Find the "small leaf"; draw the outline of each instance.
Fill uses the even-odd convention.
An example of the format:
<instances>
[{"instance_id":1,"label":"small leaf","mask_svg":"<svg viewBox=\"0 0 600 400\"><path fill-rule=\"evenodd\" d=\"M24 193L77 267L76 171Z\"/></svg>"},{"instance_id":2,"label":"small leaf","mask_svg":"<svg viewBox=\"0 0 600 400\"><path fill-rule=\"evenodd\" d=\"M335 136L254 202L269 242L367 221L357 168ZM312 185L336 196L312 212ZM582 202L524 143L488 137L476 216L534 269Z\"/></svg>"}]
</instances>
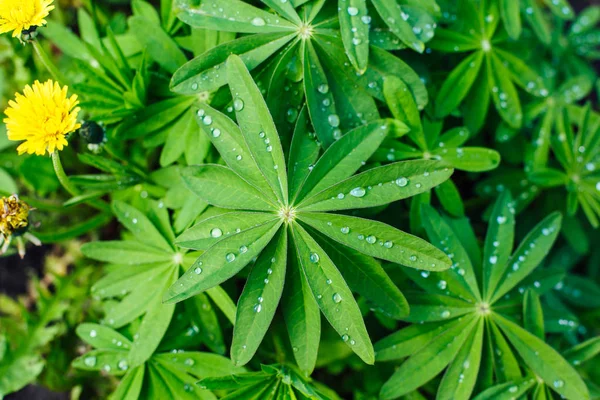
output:
<instances>
[{"instance_id":1,"label":"small leaf","mask_svg":"<svg viewBox=\"0 0 600 400\"><path fill-rule=\"evenodd\" d=\"M366 364L374 364L374 351L359 308L342 276L326 253L303 228L295 224L292 232L299 262L319 307L329 322L341 337L341 338Z\"/></svg>"},{"instance_id":2,"label":"small leaf","mask_svg":"<svg viewBox=\"0 0 600 400\"><path fill-rule=\"evenodd\" d=\"M401 365L387 382L383 386L380 393L380 398L384 400L389 400L398 398L418 388L438 374L455 358L476 324L476 320L472 317L468 317L462 320L456 320L453 325L436 337L426 346L414 354L405 362Z\"/></svg>"},{"instance_id":3,"label":"small leaf","mask_svg":"<svg viewBox=\"0 0 600 400\"><path fill-rule=\"evenodd\" d=\"M276 209L276 206L270 201L268 197L245 181L232 170L226 167L217 165L203 165L188 167L182 170L182 178L185 184L192 192L203 200L212 205L219 207L231 209L269 211Z\"/></svg>"},{"instance_id":4,"label":"small leaf","mask_svg":"<svg viewBox=\"0 0 600 400\"><path fill-rule=\"evenodd\" d=\"M566 360L557 353L554 349L532 334L524 330L514 323L504 318L497 314L494 314L494 319L525 362L550 388L566 398L581 399L590 399L588 389L578 373L569 364Z\"/></svg>"},{"instance_id":5,"label":"small leaf","mask_svg":"<svg viewBox=\"0 0 600 400\"><path fill-rule=\"evenodd\" d=\"M308 224L324 235L344 245L370 256L401 264L412 268L435 271L447 269L452 264L443 252L423 240L380 222L347 216L321 213L301 213L297 216L301 221Z\"/></svg>"},{"instance_id":6,"label":"small leaf","mask_svg":"<svg viewBox=\"0 0 600 400\"><path fill-rule=\"evenodd\" d=\"M230 236L219 242L201 255L185 274L181 276L177 282L170 287L164 297L164 302L175 303L207 290L229 279L249 263L252 259L258 255L271 240L281 225L280 221L272 221Z\"/></svg>"},{"instance_id":7,"label":"small leaf","mask_svg":"<svg viewBox=\"0 0 600 400\"><path fill-rule=\"evenodd\" d=\"M518 248L508 261L504 276L497 288L493 293L493 301L499 299L518 284L522 280L530 274L541 262L549 252L557 237L560 230L562 217L560 213L556 212L548 216L535 227L531 231L520 244Z\"/></svg>"},{"instance_id":8,"label":"small leaf","mask_svg":"<svg viewBox=\"0 0 600 400\"><path fill-rule=\"evenodd\" d=\"M302 201L296 208L303 211L329 211L373 207L383 205L395 201L407 198L426 191L448 179L454 171L441 162L425 160L416 160L395 163L372 169L347 179L313 196Z\"/></svg>"},{"instance_id":9,"label":"small leaf","mask_svg":"<svg viewBox=\"0 0 600 400\"><path fill-rule=\"evenodd\" d=\"M208 250L211 246L227 237L272 221L277 219L276 215L267 213L245 212L229 212L211 217L201 221L180 235L176 240L176 244L180 247L197 250Z\"/></svg>"},{"instance_id":10,"label":"small leaf","mask_svg":"<svg viewBox=\"0 0 600 400\"><path fill-rule=\"evenodd\" d=\"M284 287L287 256L287 230L283 229L278 233L260 255L249 275L246 284L238 302L231 354L232 359L236 365L244 365L253 357L269 327L274 316Z\"/></svg>"},{"instance_id":11,"label":"small leaf","mask_svg":"<svg viewBox=\"0 0 600 400\"><path fill-rule=\"evenodd\" d=\"M448 115L456 109L467 95L477 77L484 59L484 53L478 50L465 59L450 73L440 89L437 96L436 101L435 114L439 119Z\"/></svg>"},{"instance_id":12,"label":"small leaf","mask_svg":"<svg viewBox=\"0 0 600 400\"><path fill-rule=\"evenodd\" d=\"M340 24L340 31L346 52L352 64L360 75L367 69L369 56L369 22L364 22L368 15L366 0L339 0L338 7L338 13Z\"/></svg>"},{"instance_id":13,"label":"small leaf","mask_svg":"<svg viewBox=\"0 0 600 400\"><path fill-rule=\"evenodd\" d=\"M279 136L265 101L247 69L240 57L233 55L227 59L227 71L228 81L233 99L233 105L240 128L250 151L260 170L280 201L284 202L288 196L288 191L285 160Z\"/></svg>"},{"instance_id":14,"label":"small leaf","mask_svg":"<svg viewBox=\"0 0 600 400\"><path fill-rule=\"evenodd\" d=\"M293 351L294 357L300 369L308 376L312 373L316 364L321 336L321 317L318 304L315 300L305 276L301 269L296 254L289 256L290 261L283 296L281 301L284 317Z\"/></svg>"},{"instance_id":15,"label":"small leaf","mask_svg":"<svg viewBox=\"0 0 600 400\"><path fill-rule=\"evenodd\" d=\"M539 297L534 291L530 289L525 293L523 307L524 322L523 323L525 328L530 332L542 340L544 340L544 317Z\"/></svg>"}]
</instances>

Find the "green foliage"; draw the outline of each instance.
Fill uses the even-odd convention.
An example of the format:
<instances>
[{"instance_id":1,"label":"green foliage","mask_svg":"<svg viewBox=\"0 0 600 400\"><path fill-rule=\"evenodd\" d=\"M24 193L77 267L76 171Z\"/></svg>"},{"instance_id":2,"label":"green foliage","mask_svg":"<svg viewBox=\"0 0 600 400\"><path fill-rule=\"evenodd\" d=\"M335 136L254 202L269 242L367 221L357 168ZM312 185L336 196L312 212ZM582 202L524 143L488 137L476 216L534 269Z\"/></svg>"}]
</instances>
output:
<instances>
[{"instance_id":1,"label":"green foliage","mask_svg":"<svg viewBox=\"0 0 600 400\"><path fill-rule=\"evenodd\" d=\"M65 76L57 79L79 98L81 129L68 136L69 146L51 158L18 154L2 123L0 130L0 197L15 194L32 207L27 229L13 234L13 243L42 240L46 267L41 278L33 277L28 297L0 296L0 398L33 383L68 393L72 399L423 399L600 399L600 232L600 117L597 106L600 8L562 0L145 0L94 2L86 0L71 8L59 3L38 29L36 49L5 36L0 39L0 102L5 105L25 84L54 75L50 62ZM0 261L19 269L12 245ZM8 210L0 210L0 228L8 218Z\"/></svg>"}]
</instances>

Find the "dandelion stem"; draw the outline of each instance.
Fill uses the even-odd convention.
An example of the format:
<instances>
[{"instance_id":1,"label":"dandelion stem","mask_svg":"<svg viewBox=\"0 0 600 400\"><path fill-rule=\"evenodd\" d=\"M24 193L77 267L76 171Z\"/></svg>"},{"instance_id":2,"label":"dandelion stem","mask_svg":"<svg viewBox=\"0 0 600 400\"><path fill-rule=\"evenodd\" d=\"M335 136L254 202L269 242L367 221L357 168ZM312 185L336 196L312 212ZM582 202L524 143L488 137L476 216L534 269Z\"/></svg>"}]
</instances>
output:
<instances>
[{"instance_id":1,"label":"dandelion stem","mask_svg":"<svg viewBox=\"0 0 600 400\"><path fill-rule=\"evenodd\" d=\"M56 81L61 82L63 85L68 83L65 78L45 51L41 45L37 40L33 40L32 42L34 50L48 71Z\"/></svg>"},{"instance_id":2,"label":"dandelion stem","mask_svg":"<svg viewBox=\"0 0 600 400\"><path fill-rule=\"evenodd\" d=\"M74 197L80 195L81 193L77 187L72 183L68 177L65 172L61 161L60 156L58 151L54 151L52 154L52 160L55 172L59 181L64 188ZM102 211L111 211L110 206L103 201L95 199L89 199L86 203L95 208Z\"/></svg>"}]
</instances>

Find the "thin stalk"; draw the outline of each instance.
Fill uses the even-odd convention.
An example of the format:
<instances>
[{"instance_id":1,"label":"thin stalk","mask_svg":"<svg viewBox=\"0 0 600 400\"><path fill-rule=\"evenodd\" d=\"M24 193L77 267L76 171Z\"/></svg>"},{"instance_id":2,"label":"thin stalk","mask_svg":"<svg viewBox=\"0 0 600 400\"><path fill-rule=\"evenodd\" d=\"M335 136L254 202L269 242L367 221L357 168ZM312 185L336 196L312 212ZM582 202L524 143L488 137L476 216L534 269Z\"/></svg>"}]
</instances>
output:
<instances>
[{"instance_id":1,"label":"thin stalk","mask_svg":"<svg viewBox=\"0 0 600 400\"><path fill-rule=\"evenodd\" d=\"M58 179L61 184L69 194L73 196L77 196L81 193L78 188L74 185L65 173L60 157L58 150L52 153L52 161L55 172ZM94 199L86 202L90 206L102 211L111 211L110 206L101 200Z\"/></svg>"},{"instance_id":2,"label":"thin stalk","mask_svg":"<svg viewBox=\"0 0 600 400\"><path fill-rule=\"evenodd\" d=\"M33 40L32 43L34 49L36 53L48 71L57 82L61 82L63 85L68 83L66 79L59 70L40 44L37 40Z\"/></svg>"}]
</instances>

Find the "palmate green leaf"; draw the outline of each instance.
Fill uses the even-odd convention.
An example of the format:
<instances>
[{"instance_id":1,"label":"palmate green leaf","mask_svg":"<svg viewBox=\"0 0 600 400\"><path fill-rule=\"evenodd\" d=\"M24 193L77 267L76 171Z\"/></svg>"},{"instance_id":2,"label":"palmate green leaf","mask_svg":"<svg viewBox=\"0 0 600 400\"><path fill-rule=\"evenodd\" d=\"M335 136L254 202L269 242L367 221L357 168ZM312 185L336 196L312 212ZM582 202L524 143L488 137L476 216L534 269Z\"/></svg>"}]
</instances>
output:
<instances>
[{"instance_id":1,"label":"palmate green leaf","mask_svg":"<svg viewBox=\"0 0 600 400\"><path fill-rule=\"evenodd\" d=\"M350 290L346 284L342 276L328 256L316 242L301 226L294 224L292 230L294 243L296 247L297 255L300 265L319 307L329 322L347 344L366 364L374 364L374 351L359 308Z\"/></svg>"},{"instance_id":2,"label":"palmate green leaf","mask_svg":"<svg viewBox=\"0 0 600 400\"><path fill-rule=\"evenodd\" d=\"M242 59L232 54L227 61L227 71L228 81L233 99L233 106L236 113L239 125L251 153L263 175L275 193L278 199L283 203L288 197L288 191L285 160L279 136L266 104L259 89L254 82Z\"/></svg>"},{"instance_id":3,"label":"palmate green leaf","mask_svg":"<svg viewBox=\"0 0 600 400\"><path fill-rule=\"evenodd\" d=\"M457 187L452 180L448 180L434 188L436 194L443 208L450 214L455 217L464 217L464 204L461 197Z\"/></svg>"},{"instance_id":4,"label":"palmate green leaf","mask_svg":"<svg viewBox=\"0 0 600 400\"><path fill-rule=\"evenodd\" d=\"M393 375L383 386L380 393L380 398L384 400L395 399L400 397L416 389L431 379L442 371L456 356L476 325L477 320L473 317L466 317L461 320L456 320L444 331L423 348L414 354L405 362L396 371Z\"/></svg>"},{"instance_id":5,"label":"palmate green leaf","mask_svg":"<svg viewBox=\"0 0 600 400\"><path fill-rule=\"evenodd\" d=\"M129 370L128 372L121 380L116 390L112 393L111 398L113 400L135 400L139 398L143 383L145 375L145 368L142 366Z\"/></svg>"},{"instance_id":6,"label":"palmate green leaf","mask_svg":"<svg viewBox=\"0 0 600 400\"><path fill-rule=\"evenodd\" d=\"M122 123L118 126L114 132L114 136L120 139L135 139L157 131L168 125L177 119L188 110L195 100L194 98L180 96L172 98L154 103L138 111L129 117L125 118Z\"/></svg>"},{"instance_id":7,"label":"palmate green leaf","mask_svg":"<svg viewBox=\"0 0 600 400\"><path fill-rule=\"evenodd\" d=\"M295 198L302 185L309 173L311 168L317 161L320 151L320 146L309 131L308 112L307 108L303 107L298 117L293 136L289 154L288 167L288 172L289 192L290 198Z\"/></svg>"},{"instance_id":8,"label":"palmate green leaf","mask_svg":"<svg viewBox=\"0 0 600 400\"><path fill-rule=\"evenodd\" d=\"M304 44L304 77L303 82L306 95L306 101L313 126L319 139L325 148L329 147L337 139L343 134L339 128L340 122L339 113L336 106L336 101L330 88L330 83L313 45L310 41Z\"/></svg>"},{"instance_id":9,"label":"palmate green leaf","mask_svg":"<svg viewBox=\"0 0 600 400\"><path fill-rule=\"evenodd\" d=\"M470 255L463 245L464 240L456 234L451 226L430 206L421 206L421 212L423 225L432 244L441 249L447 249L452 254L453 268L450 270L436 273L435 277L440 279L440 281L421 279L416 280L417 284L421 285L424 289L434 293L442 293L449 286L452 290L453 294L466 299L482 300L476 275ZM442 281L447 283L440 284Z\"/></svg>"},{"instance_id":10,"label":"palmate green leaf","mask_svg":"<svg viewBox=\"0 0 600 400\"><path fill-rule=\"evenodd\" d=\"M340 243L367 255L419 269L437 271L450 268L451 262L443 252L418 237L405 233L384 223L348 216L320 213L303 213L298 214L298 219L314 228L319 232Z\"/></svg>"},{"instance_id":11,"label":"palmate green leaf","mask_svg":"<svg viewBox=\"0 0 600 400\"><path fill-rule=\"evenodd\" d=\"M352 249L335 242L325 235L316 233L312 229L310 232L316 239L335 264L352 290L364 297L386 315L395 319L405 318L409 313L409 305L403 295L378 262L372 258Z\"/></svg>"},{"instance_id":12,"label":"palmate green leaf","mask_svg":"<svg viewBox=\"0 0 600 400\"><path fill-rule=\"evenodd\" d=\"M261 64L272 55L291 41L295 35L283 33L265 33L240 38L213 48L202 55L186 63L174 73L170 84L171 90L179 94L186 95L198 94L199 92L216 90L227 83L227 75L225 71L227 58L232 54L238 54L248 68L253 69Z\"/></svg>"},{"instance_id":13,"label":"palmate green leaf","mask_svg":"<svg viewBox=\"0 0 600 400\"><path fill-rule=\"evenodd\" d=\"M375 343L374 347L376 354L376 361L385 361L398 360L416 353L429 343L450 325L445 323L413 324L390 335Z\"/></svg>"},{"instance_id":14,"label":"palmate green leaf","mask_svg":"<svg viewBox=\"0 0 600 400\"><path fill-rule=\"evenodd\" d=\"M369 20L366 0L338 0L338 14L340 25L340 30L342 39L346 53L357 72L361 75L367 69L369 56Z\"/></svg>"},{"instance_id":15,"label":"palmate green leaf","mask_svg":"<svg viewBox=\"0 0 600 400\"><path fill-rule=\"evenodd\" d=\"M229 212L206 219L201 221L186 231L176 239L176 244L181 247L197 250L208 250L211 246L229 236L258 226L277 219L276 214L238 211L240 212Z\"/></svg>"},{"instance_id":16,"label":"palmate green leaf","mask_svg":"<svg viewBox=\"0 0 600 400\"><path fill-rule=\"evenodd\" d=\"M304 200L297 205L298 210L307 211L327 211L351 209L373 207L386 204L422 193L443 182L449 178L454 171L441 162L425 160L417 160L390 164L382 167L374 168L349 178L311 197Z\"/></svg>"},{"instance_id":17,"label":"palmate green leaf","mask_svg":"<svg viewBox=\"0 0 600 400\"><path fill-rule=\"evenodd\" d=\"M120 201L115 201L112 205L113 212L121 224L129 230L140 242L154 246L159 249L169 252L175 251L173 247L163 235L147 217L140 211L138 209Z\"/></svg>"},{"instance_id":18,"label":"palmate green leaf","mask_svg":"<svg viewBox=\"0 0 600 400\"><path fill-rule=\"evenodd\" d=\"M395 119L405 122L409 129L408 136L422 149L426 149L427 145L422 126L418 108L412 94L409 90L407 85L400 79L391 75L384 80L383 92L385 97L386 103Z\"/></svg>"},{"instance_id":19,"label":"palmate green leaf","mask_svg":"<svg viewBox=\"0 0 600 400\"><path fill-rule=\"evenodd\" d=\"M260 253L271 240L281 225L281 221L272 221L230 236L222 240L203 253L185 274L174 284L168 290L164 297L164 301L171 303L178 302L211 288L230 278L238 272Z\"/></svg>"},{"instance_id":20,"label":"palmate green leaf","mask_svg":"<svg viewBox=\"0 0 600 400\"><path fill-rule=\"evenodd\" d=\"M536 0L521 0L524 9L527 10L524 16L527 21L540 41L546 45L550 44L552 37L552 29L543 12L540 6Z\"/></svg>"},{"instance_id":21,"label":"palmate green leaf","mask_svg":"<svg viewBox=\"0 0 600 400\"><path fill-rule=\"evenodd\" d=\"M489 388L475 396L473 400L509 400L522 397L535 385L535 379L529 377L496 385Z\"/></svg>"},{"instance_id":22,"label":"palmate green leaf","mask_svg":"<svg viewBox=\"0 0 600 400\"><path fill-rule=\"evenodd\" d=\"M296 202L309 197L351 176L363 166L365 160L369 159L388 135L393 126L395 132L401 132L405 130L403 125L393 120L377 120L349 132L329 147L310 171L300 190Z\"/></svg>"},{"instance_id":23,"label":"palmate green leaf","mask_svg":"<svg viewBox=\"0 0 600 400\"><path fill-rule=\"evenodd\" d=\"M231 356L236 365L244 365L253 357L269 327L274 316L283 291L285 278L287 257L287 229L281 229L260 255L249 275L246 284L238 302L236 320L234 328Z\"/></svg>"},{"instance_id":24,"label":"palmate green leaf","mask_svg":"<svg viewBox=\"0 0 600 400\"><path fill-rule=\"evenodd\" d=\"M84 244L81 249L82 253L87 257L96 260L110 263L135 265L136 264L144 264L164 262L170 262L173 258L173 253L166 252L149 245L144 244L136 241L103 241L101 242L92 242Z\"/></svg>"},{"instance_id":25,"label":"palmate green leaf","mask_svg":"<svg viewBox=\"0 0 600 400\"><path fill-rule=\"evenodd\" d=\"M165 276L172 272L170 266L168 269L163 267L163 269L158 271L160 273L144 281L137 281L138 286L141 282L144 287L136 286L128 288L127 293L123 299L108 310L105 316L105 321L114 328L119 328L135 320L146 312L150 310L150 306L157 305L155 298L164 292L164 284Z\"/></svg>"},{"instance_id":26,"label":"palmate green leaf","mask_svg":"<svg viewBox=\"0 0 600 400\"><path fill-rule=\"evenodd\" d=\"M223 159L230 168L246 181L260 190L264 196L273 203L277 202L275 194L272 189L266 181L260 169L252 155L244 137L240 129L230 118L207 105L202 105L197 112L197 118L198 124L209 138L220 154Z\"/></svg>"},{"instance_id":27,"label":"palmate green leaf","mask_svg":"<svg viewBox=\"0 0 600 400\"><path fill-rule=\"evenodd\" d=\"M563 353L563 355L567 361L576 366L584 362L595 358L600 352L600 336L596 337L588 340L575 346Z\"/></svg>"},{"instance_id":28,"label":"palmate green leaf","mask_svg":"<svg viewBox=\"0 0 600 400\"><path fill-rule=\"evenodd\" d=\"M482 66L485 56L482 51L477 51L463 60L450 74L444 82L437 95L435 107L435 113L438 118L442 118L448 115L457 108L466 96L473 85Z\"/></svg>"},{"instance_id":29,"label":"palmate green leaf","mask_svg":"<svg viewBox=\"0 0 600 400\"><path fill-rule=\"evenodd\" d=\"M168 278L164 279L160 288L160 292L155 294L151 302L147 306L147 311L142 320L138 329L129 353L128 358L130 365L135 367L142 364L150 358L160 343L168 328L175 310L175 304L162 304L162 299L159 293L164 293L165 289L175 282L178 276L178 270L173 270Z\"/></svg>"},{"instance_id":30,"label":"palmate green leaf","mask_svg":"<svg viewBox=\"0 0 600 400\"><path fill-rule=\"evenodd\" d=\"M239 0L213 0L201 2L199 5L194 5L192 1L184 2L179 5L180 9L178 16L182 21L194 27L212 30L245 33L262 33L294 31L298 28L292 23L284 19Z\"/></svg>"},{"instance_id":31,"label":"palmate green leaf","mask_svg":"<svg viewBox=\"0 0 600 400\"><path fill-rule=\"evenodd\" d=\"M307 376L311 374L316 364L321 336L321 317L318 305L304 274L301 269L297 258L294 254L289 256L289 266L283 296L281 301L284 317L293 351L294 357L299 367Z\"/></svg>"},{"instance_id":32,"label":"palmate green leaf","mask_svg":"<svg viewBox=\"0 0 600 400\"><path fill-rule=\"evenodd\" d=\"M128 22L131 31L139 42L146 48L150 57L168 72L173 73L182 65L186 63L187 59L183 52L179 48L175 41L165 32L157 21L153 21L141 16L134 16L129 18Z\"/></svg>"},{"instance_id":33,"label":"palmate green leaf","mask_svg":"<svg viewBox=\"0 0 600 400\"><path fill-rule=\"evenodd\" d=\"M392 0L373 0L372 2L380 16L389 27L391 32L395 34L407 47L412 48L419 52L423 52L425 45L416 36L411 25L407 21L409 17L398 3Z\"/></svg>"},{"instance_id":34,"label":"palmate green leaf","mask_svg":"<svg viewBox=\"0 0 600 400\"><path fill-rule=\"evenodd\" d=\"M500 164L500 155L497 151L490 149L478 147L466 147L462 148L447 148L437 149L431 153L438 156L456 169L471 172L482 172L494 169Z\"/></svg>"},{"instance_id":35,"label":"palmate green leaf","mask_svg":"<svg viewBox=\"0 0 600 400\"><path fill-rule=\"evenodd\" d=\"M75 359L72 363L73 367L86 371L103 371L111 375L122 375L128 367L127 360L128 352L125 350L112 350L105 349L101 350L93 350Z\"/></svg>"},{"instance_id":36,"label":"palmate green leaf","mask_svg":"<svg viewBox=\"0 0 600 400\"><path fill-rule=\"evenodd\" d=\"M488 319L486 321L488 336L488 344L490 353L490 357L493 361L494 369L498 380L503 381L519 379L522 377L521 371L519 366L519 362L512 349L496 324L492 320Z\"/></svg>"},{"instance_id":37,"label":"palmate green leaf","mask_svg":"<svg viewBox=\"0 0 600 400\"><path fill-rule=\"evenodd\" d=\"M470 90L464 99L461 109L466 126L468 127L470 132L475 133L479 132L484 125L488 112L491 97L487 89L489 85L489 78L487 70L481 67L472 85Z\"/></svg>"},{"instance_id":38,"label":"palmate green leaf","mask_svg":"<svg viewBox=\"0 0 600 400\"><path fill-rule=\"evenodd\" d=\"M504 26L509 35L513 39L517 39L521 34L522 28L521 24L520 11L520 0L499 0L499 4L500 14L504 23Z\"/></svg>"},{"instance_id":39,"label":"palmate green leaf","mask_svg":"<svg viewBox=\"0 0 600 400\"><path fill-rule=\"evenodd\" d=\"M482 352L484 328L485 323L483 319L479 319L477 326L473 329L469 338L464 342L463 346L449 366L443 377L437 392L436 400L466 400L470 399L475 386L478 375Z\"/></svg>"},{"instance_id":40,"label":"palmate green leaf","mask_svg":"<svg viewBox=\"0 0 600 400\"><path fill-rule=\"evenodd\" d=\"M514 227L515 223L514 210L512 203L510 194L507 190L499 196L495 204L490 218L485 242L483 258L483 298L487 300L491 299L502 278L511 254L514 240Z\"/></svg>"},{"instance_id":41,"label":"palmate green leaf","mask_svg":"<svg viewBox=\"0 0 600 400\"><path fill-rule=\"evenodd\" d=\"M527 330L539 338L543 340L545 335L544 326L544 316L539 296L531 289L525 293L523 307L523 324L526 330Z\"/></svg>"},{"instance_id":42,"label":"palmate green leaf","mask_svg":"<svg viewBox=\"0 0 600 400\"><path fill-rule=\"evenodd\" d=\"M182 178L187 187L197 196L208 203L214 206L230 209L269 211L275 210L276 206L270 201L268 197L245 181L232 170L226 167L217 165L203 165L199 166L193 166L182 169Z\"/></svg>"},{"instance_id":43,"label":"palmate green leaf","mask_svg":"<svg viewBox=\"0 0 600 400\"><path fill-rule=\"evenodd\" d=\"M476 310L476 306L473 302L469 302L455 297L443 294L439 294L407 292L406 296L410 305L411 311L409 316L406 320L419 323L423 322L442 321L472 313ZM421 276L424 277L428 275L425 270ZM412 272L409 276L414 275Z\"/></svg>"},{"instance_id":44,"label":"palmate green leaf","mask_svg":"<svg viewBox=\"0 0 600 400\"><path fill-rule=\"evenodd\" d=\"M209 349L218 354L224 354L226 350L223 336L217 314L208 297L204 292L195 296L184 303L186 314L193 326L196 326L200 331L202 341Z\"/></svg>"},{"instance_id":45,"label":"palmate green leaf","mask_svg":"<svg viewBox=\"0 0 600 400\"><path fill-rule=\"evenodd\" d=\"M225 377L235 374L240 374L245 372L244 368L234 366L228 358L216 354L201 352L187 352L169 353L163 353L154 355L152 359L157 362L170 369L181 371L198 378Z\"/></svg>"},{"instance_id":46,"label":"palmate green leaf","mask_svg":"<svg viewBox=\"0 0 600 400\"><path fill-rule=\"evenodd\" d=\"M96 282L92 287L92 294L101 298L118 297L133 290L137 285L137 283L151 281L156 277L163 273L169 263L163 262L152 264L143 264L143 261L140 268L127 268L126 265L117 265L112 268L108 274Z\"/></svg>"},{"instance_id":47,"label":"palmate green leaf","mask_svg":"<svg viewBox=\"0 0 600 400\"><path fill-rule=\"evenodd\" d=\"M549 252L557 237L560 231L562 217L560 213L556 212L549 215L536 226L532 230L521 243L506 265L505 271L500 283L495 290L492 296L493 301L500 299L503 295L507 293L532 272L541 262Z\"/></svg>"},{"instance_id":48,"label":"palmate green leaf","mask_svg":"<svg viewBox=\"0 0 600 400\"><path fill-rule=\"evenodd\" d=\"M520 356L525 362L548 386L561 395L569 399L590 399L588 389L580 376L566 360L551 347L532 334L526 331L514 323L497 314L493 314L494 321L498 324L511 343L517 350Z\"/></svg>"},{"instance_id":49,"label":"palmate green leaf","mask_svg":"<svg viewBox=\"0 0 600 400\"><path fill-rule=\"evenodd\" d=\"M118 350L118 351L127 350L131 347L132 343L130 340L116 331L104 325L89 323L83 323L78 326L76 330L77 335L84 341L97 349Z\"/></svg>"},{"instance_id":50,"label":"palmate green leaf","mask_svg":"<svg viewBox=\"0 0 600 400\"><path fill-rule=\"evenodd\" d=\"M344 132L353 129L373 120L381 118L378 109L368 85L373 83L364 81L364 77L369 73L365 72L358 80L360 85L356 85L357 77L356 71L348 64L347 59L342 52L342 42L329 36L323 37L316 36L315 47L327 74L331 92L336 103L336 114L340 119L339 130L333 129L334 139L340 137L340 131ZM329 46L335 48L339 53L328 53ZM373 71L372 66L366 71ZM336 126L335 116L332 120ZM329 123L329 116L326 121Z\"/></svg>"},{"instance_id":51,"label":"palmate green leaf","mask_svg":"<svg viewBox=\"0 0 600 400\"><path fill-rule=\"evenodd\" d=\"M510 73L507 67L505 67L501 59L494 53L486 55L486 60L488 72L488 77L492 94L492 98L495 104L496 108L502 119L508 123L512 127L516 129L521 127L523 118L519 97L515 87L510 78Z\"/></svg>"}]
</instances>

